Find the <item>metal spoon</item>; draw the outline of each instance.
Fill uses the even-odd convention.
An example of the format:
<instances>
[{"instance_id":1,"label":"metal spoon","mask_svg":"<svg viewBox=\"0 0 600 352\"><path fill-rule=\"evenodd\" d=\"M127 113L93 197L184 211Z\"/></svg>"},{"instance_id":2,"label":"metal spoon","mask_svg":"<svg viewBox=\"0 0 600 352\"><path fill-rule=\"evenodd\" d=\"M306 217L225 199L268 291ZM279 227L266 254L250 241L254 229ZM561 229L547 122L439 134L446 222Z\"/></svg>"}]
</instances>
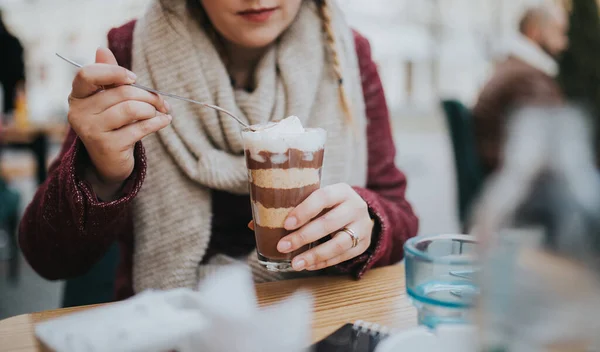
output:
<instances>
[{"instance_id":1,"label":"metal spoon","mask_svg":"<svg viewBox=\"0 0 600 352\"><path fill-rule=\"evenodd\" d=\"M252 129L251 126L244 122L239 118L229 111L217 106L210 104L197 101L183 97L168 93L163 92L147 87L134 83L128 85L160 95L180 100L199 105L216 110L222 112L236 120L239 124L246 128ZM57 53L56 54L57 56L67 62L81 69L83 66Z\"/></svg>"}]
</instances>

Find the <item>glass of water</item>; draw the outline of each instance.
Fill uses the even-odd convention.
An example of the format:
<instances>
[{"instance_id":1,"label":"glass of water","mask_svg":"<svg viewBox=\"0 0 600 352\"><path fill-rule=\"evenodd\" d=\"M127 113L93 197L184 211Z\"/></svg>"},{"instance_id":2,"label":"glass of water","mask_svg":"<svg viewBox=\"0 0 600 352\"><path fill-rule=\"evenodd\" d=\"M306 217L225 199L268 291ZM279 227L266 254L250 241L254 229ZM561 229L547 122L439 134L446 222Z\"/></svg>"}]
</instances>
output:
<instances>
[{"instance_id":1,"label":"glass of water","mask_svg":"<svg viewBox=\"0 0 600 352\"><path fill-rule=\"evenodd\" d=\"M476 283L477 263L475 258L476 252L476 241L473 236L448 234L432 236L411 238L404 246L405 256L406 284L408 294L418 310L419 324L434 328L439 324L472 323L475 302L479 291Z\"/></svg>"}]
</instances>

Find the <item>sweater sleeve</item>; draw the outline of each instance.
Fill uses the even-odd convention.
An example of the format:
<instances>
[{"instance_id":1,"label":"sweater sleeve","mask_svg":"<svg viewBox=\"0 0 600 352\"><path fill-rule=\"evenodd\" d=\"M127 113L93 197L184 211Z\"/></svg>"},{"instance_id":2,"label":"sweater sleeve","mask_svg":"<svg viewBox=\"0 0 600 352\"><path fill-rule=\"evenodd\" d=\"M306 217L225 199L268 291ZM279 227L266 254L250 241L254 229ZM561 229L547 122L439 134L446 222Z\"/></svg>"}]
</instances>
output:
<instances>
[{"instance_id":1,"label":"sweater sleeve","mask_svg":"<svg viewBox=\"0 0 600 352\"><path fill-rule=\"evenodd\" d=\"M137 143L134 150L135 166L131 176L125 183L120 198L111 202L103 202L96 197L91 186L81 176L90 163L86 148L71 128L63 144L58 157L50 167L47 179L39 188L25 212L19 228L19 243L24 255L32 267L43 277L52 280L69 278L84 274L100 259L119 236L127 236L132 229L129 205L135 197L142 185L146 168L144 149L141 142ZM133 28L133 21L120 29L113 30L109 36L110 49L115 53L120 64L126 67L130 66L131 35Z\"/></svg>"},{"instance_id":2,"label":"sweater sleeve","mask_svg":"<svg viewBox=\"0 0 600 352\"><path fill-rule=\"evenodd\" d=\"M132 176L125 183L122 198L112 202L103 202L98 199L89 184L80 176L90 162L83 143L79 140L74 131L70 130L57 159L50 167L47 179L39 188L25 212L19 228L19 241L22 252L32 267L43 277L51 280L64 279L84 274L104 255L112 243L127 229L130 221L128 206L139 190L143 181L145 160L142 144L138 144L135 149L136 163Z\"/></svg>"},{"instance_id":3,"label":"sweater sleeve","mask_svg":"<svg viewBox=\"0 0 600 352\"><path fill-rule=\"evenodd\" d=\"M403 246L406 240L416 235L418 228L418 220L405 196L407 181L405 176L395 165L396 152L391 130L389 114L382 85L375 62L372 60L370 46L367 39L355 32L355 40L362 81L362 85L368 121L367 133L368 145L368 175L366 188L354 187L355 191L367 202L371 215L375 222L371 247L362 255L337 267L343 272L350 273L356 277L360 277L369 269L394 264L403 259Z\"/></svg>"}]
</instances>

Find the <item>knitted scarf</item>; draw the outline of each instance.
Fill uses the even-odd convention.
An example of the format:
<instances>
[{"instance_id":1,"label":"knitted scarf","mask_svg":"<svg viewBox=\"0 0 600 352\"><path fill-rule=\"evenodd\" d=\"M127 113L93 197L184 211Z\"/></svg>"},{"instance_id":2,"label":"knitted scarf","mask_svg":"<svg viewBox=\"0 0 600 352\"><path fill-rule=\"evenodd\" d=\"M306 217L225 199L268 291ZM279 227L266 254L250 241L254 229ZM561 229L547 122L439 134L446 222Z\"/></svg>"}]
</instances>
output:
<instances>
[{"instance_id":1,"label":"knitted scarf","mask_svg":"<svg viewBox=\"0 0 600 352\"><path fill-rule=\"evenodd\" d=\"M228 73L216 49L206 33L191 16L183 0L171 0L173 13L164 12L158 0L153 0L145 15L136 25L133 41L133 70L138 76L138 83L197 100L215 104L231 111L252 125L279 120L289 115L298 115L305 127L322 127L328 132L322 180L323 185L344 182L358 186L365 186L367 170L366 116L359 69L351 31L344 21L340 10L332 5L332 21L346 89L351 106L354 125L348 123L340 105L338 84L329 61L320 17L314 1L305 1L293 23L268 50L259 63L255 72L256 89L251 93L232 88ZM209 109L176 100L169 100L172 110L173 120L171 125L143 140L147 157L147 171L144 184L133 205L135 237L133 277L135 291L181 287L194 287L210 269L201 264L211 237L211 189L222 190L236 194L248 194L248 184L240 126L230 117Z\"/></svg>"}]
</instances>

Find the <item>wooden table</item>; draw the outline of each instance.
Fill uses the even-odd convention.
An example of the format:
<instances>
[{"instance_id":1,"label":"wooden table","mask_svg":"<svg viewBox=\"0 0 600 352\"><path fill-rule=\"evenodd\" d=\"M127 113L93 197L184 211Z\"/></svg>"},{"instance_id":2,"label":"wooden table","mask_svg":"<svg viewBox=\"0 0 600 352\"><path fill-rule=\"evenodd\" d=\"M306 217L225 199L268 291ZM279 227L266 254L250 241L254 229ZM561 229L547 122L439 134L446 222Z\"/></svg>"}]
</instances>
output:
<instances>
[{"instance_id":1,"label":"wooden table","mask_svg":"<svg viewBox=\"0 0 600 352\"><path fill-rule=\"evenodd\" d=\"M311 291L315 299L313 322L313 341L318 341L346 323L363 320L402 329L417 326L416 312L406 295L405 288L404 267L399 265L370 271L361 281L354 281L347 278L335 278L327 277L284 281L257 285L257 293L261 306L270 305L288 296L298 289L305 289ZM0 352L9 351L27 352L32 351L42 351L40 344L35 338L33 333L35 324L43 321L90 308L88 306L55 310L18 316L0 321Z\"/></svg>"},{"instance_id":2,"label":"wooden table","mask_svg":"<svg viewBox=\"0 0 600 352\"><path fill-rule=\"evenodd\" d=\"M67 123L54 123L52 124L33 124L22 127L19 127L15 125L4 125L0 126L0 142L5 143L31 143L38 135L42 134L48 136L49 139L54 142L62 142L68 131L69 127Z\"/></svg>"},{"instance_id":3,"label":"wooden table","mask_svg":"<svg viewBox=\"0 0 600 352\"><path fill-rule=\"evenodd\" d=\"M68 130L68 124L45 124L43 125L30 125L21 127L13 125L6 125L0 126L0 151L2 148L17 149L24 149L30 151L33 155L35 159L35 167L38 184L41 184L45 179L47 175L47 161L49 145L51 141L58 142L62 142ZM11 168L4 165L0 164L0 176L10 179L19 179L29 172L29 168L24 169L20 168Z\"/></svg>"}]
</instances>

